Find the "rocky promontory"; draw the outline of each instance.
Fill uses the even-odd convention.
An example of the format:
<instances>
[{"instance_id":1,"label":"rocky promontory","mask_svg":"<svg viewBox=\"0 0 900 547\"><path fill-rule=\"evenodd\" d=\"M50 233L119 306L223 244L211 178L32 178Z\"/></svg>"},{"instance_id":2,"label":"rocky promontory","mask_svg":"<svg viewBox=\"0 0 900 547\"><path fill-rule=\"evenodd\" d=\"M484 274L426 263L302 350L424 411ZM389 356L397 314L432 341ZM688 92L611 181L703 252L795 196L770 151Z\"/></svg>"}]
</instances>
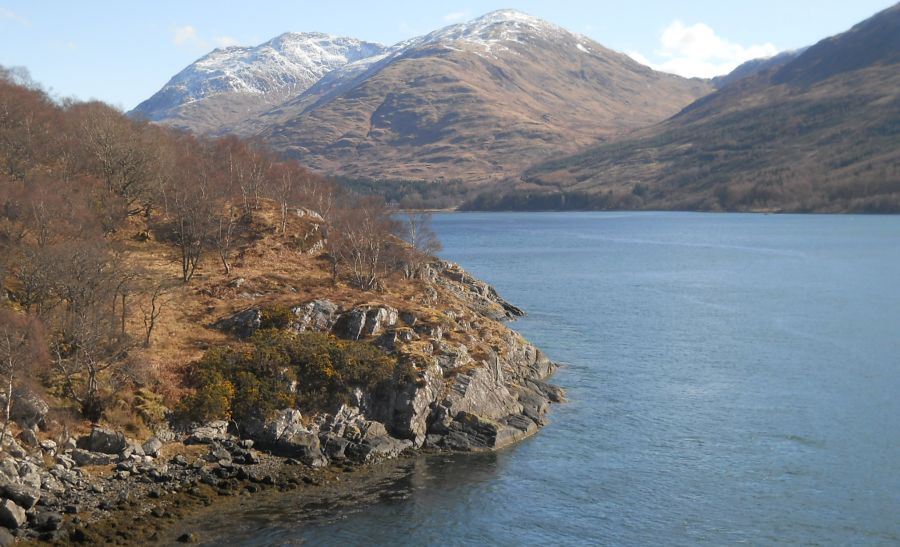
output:
<instances>
[{"instance_id":1,"label":"rocky promontory","mask_svg":"<svg viewBox=\"0 0 900 547\"><path fill-rule=\"evenodd\" d=\"M56 543L82 542L133 542L148 530L139 527L127 532L116 525L122 515L138 514L146 522L171 523L194 507L206 506L219 496L246 495L268 488L314 487L332 473L362 469L372 463L419 451L477 451L502 449L535 433L545 422L550 404L564 400L563 390L544 382L557 366L540 351L503 323L524 313L501 298L493 288L452 263L434 259L424 273L430 289L404 307L377 301L351 304L336 298L318 298L289 305L289 319L280 326L288 333L326 333L340 339L373 344L414 371L415 379L395 380L390 389L354 390L350 401L329 411L306 415L296 408L283 408L265 420L223 420L201 423L170 421L157 427L150 439L133 439L118 431L100 427L60 443L41 437L41 404L34 404L17 440L7 437L0 462L3 502L0 507L1 545L9 542L13 536ZM262 304L238 310L214 321L211 327L239 339L251 338L272 312Z\"/></svg>"}]
</instances>

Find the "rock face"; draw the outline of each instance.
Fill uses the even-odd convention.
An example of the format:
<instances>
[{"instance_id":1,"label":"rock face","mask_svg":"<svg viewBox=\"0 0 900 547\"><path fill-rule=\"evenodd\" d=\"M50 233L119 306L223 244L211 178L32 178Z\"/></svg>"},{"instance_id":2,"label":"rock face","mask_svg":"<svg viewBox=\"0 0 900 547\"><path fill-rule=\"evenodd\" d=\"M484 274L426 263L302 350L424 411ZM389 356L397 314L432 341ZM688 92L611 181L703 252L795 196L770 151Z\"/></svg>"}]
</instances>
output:
<instances>
[{"instance_id":1,"label":"rock face","mask_svg":"<svg viewBox=\"0 0 900 547\"><path fill-rule=\"evenodd\" d=\"M329 300L316 300L295 307L291 310L297 320L290 326L295 332L315 331L322 332L331 330L337 320L339 309L335 303Z\"/></svg>"},{"instance_id":2,"label":"rock face","mask_svg":"<svg viewBox=\"0 0 900 547\"><path fill-rule=\"evenodd\" d=\"M433 281L459 298L469 302L478 312L486 317L496 320L512 319L526 315L523 311L502 299L492 286L472 276L458 265L447 261L438 261L432 265L428 274Z\"/></svg>"},{"instance_id":3,"label":"rock face","mask_svg":"<svg viewBox=\"0 0 900 547\"><path fill-rule=\"evenodd\" d=\"M528 436L544 424L551 402L562 402L563 391L543 382L557 367L541 351L499 321L524 316L523 311L505 301L492 286L476 278L454 263L436 260L426 267L425 276L437 301L458 303L458 307L437 315L375 303L344 308L331 300L317 299L290 308L295 319L288 328L296 332L328 332L345 339L371 341L416 371L416 381L398 379L392 389L382 390L377 394L357 393L357 407L343 407L334 416L321 415L314 424L304 423L298 410L284 410L267 423L242 424L243 433L263 445L287 454L311 465L321 465L325 459L351 458L363 461L397 453L409 447L429 446L457 450L497 449ZM258 326L262 311L255 307L219 321L219 326L247 336Z\"/></svg>"}]
</instances>

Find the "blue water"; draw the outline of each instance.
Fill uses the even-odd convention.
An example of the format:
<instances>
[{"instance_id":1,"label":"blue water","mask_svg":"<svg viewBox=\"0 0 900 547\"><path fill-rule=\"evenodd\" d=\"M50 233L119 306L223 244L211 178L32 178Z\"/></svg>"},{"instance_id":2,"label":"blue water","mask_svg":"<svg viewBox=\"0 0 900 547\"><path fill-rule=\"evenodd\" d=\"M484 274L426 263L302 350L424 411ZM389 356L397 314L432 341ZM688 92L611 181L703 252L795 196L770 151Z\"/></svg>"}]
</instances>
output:
<instances>
[{"instance_id":1,"label":"blue water","mask_svg":"<svg viewBox=\"0 0 900 547\"><path fill-rule=\"evenodd\" d=\"M477 213L436 215L434 224L445 246L442 255L495 285L501 294L530 314L512 325L563 365L553 381L567 388L571 402L553 408L550 425L528 441L497 454L420 458L373 503L310 517L300 500L260 506L216 526L231 544L344 544L435 545L725 544L900 545L900 217L641 213Z\"/></svg>"}]
</instances>

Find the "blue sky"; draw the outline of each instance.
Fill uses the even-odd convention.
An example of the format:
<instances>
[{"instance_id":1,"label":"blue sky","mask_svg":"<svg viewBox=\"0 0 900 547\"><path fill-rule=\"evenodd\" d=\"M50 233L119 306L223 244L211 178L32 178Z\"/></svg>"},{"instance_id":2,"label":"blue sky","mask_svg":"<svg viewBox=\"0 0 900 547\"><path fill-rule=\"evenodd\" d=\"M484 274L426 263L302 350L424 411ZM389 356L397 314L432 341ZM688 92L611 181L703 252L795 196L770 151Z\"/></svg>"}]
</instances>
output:
<instances>
[{"instance_id":1,"label":"blue sky","mask_svg":"<svg viewBox=\"0 0 900 547\"><path fill-rule=\"evenodd\" d=\"M171 76L217 45L255 45L286 31L321 31L389 44L498 9L513 7L588 36L608 47L622 51L654 67L689 76L707 76L726 71L745 58L801 47L842 31L894 3L888 0L757 0L753 2L653 0L634 2L596 0L424 2L420 1L251 1L162 0L153 2L0 0L0 65L27 67L34 78L59 97L98 98L128 110L160 88Z\"/></svg>"}]
</instances>

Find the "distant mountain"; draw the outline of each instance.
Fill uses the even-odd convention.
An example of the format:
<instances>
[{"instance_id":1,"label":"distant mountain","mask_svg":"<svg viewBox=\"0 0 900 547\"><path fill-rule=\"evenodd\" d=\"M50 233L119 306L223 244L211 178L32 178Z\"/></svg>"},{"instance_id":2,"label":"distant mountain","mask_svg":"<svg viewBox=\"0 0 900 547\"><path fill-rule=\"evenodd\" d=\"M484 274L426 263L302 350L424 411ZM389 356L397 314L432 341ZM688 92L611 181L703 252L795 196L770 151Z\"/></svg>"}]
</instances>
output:
<instances>
[{"instance_id":1,"label":"distant mountain","mask_svg":"<svg viewBox=\"0 0 900 547\"><path fill-rule=\"evenodd\" d=\"M771 57L750 60L742 64L728 74L712 78L711 82L718 90L737 81L784 65L795 59L808 49L803 47L802 49L782 52Z\"/></svg>"},{"instance_id":2,"label":"distant mountain","mask_svg":"<svg viewBox=\"0 0 900 547\"><path fill-rule=\"evenodd\" d=\"M576 155L547 162L527 170L519 190L500 200L483 198L473 207L498 206L500 201L527 206L537 200L572 207L584 207L834 211L900 211L900 3L853 27L850 31L821 41L778 69L745 78L699 100L666 122L611 143L595 147Z\"/></svg>"},{"instance_id":3,"label":"distant mountain","mask_svg":"<svg viewBox=\"0 0 900 547\"><path fill-rule=\"evenodd\" d=\"M203 133L217 133L248 117L256 115L304 91L319 80L324 74L354 61L382 53L384 49L383 45L342 37L337 37L319 33L285 33L256 47L231 47L215 50L178 73L159 91L134 109L131 115Z\"/></svg>"},{"instance_id":4,"label":"distant mountain","mask_svg":"<svg viewBox=\"0 0 900 547\"><path fill-rule=\"evenodd\" d=\"M570 153L634 129L661 121L712 90L710 83L657 72L584 37L518 11L500 10L463 24L453 25L401 43L358 60L335 67L312 86L276 105L267 100L265 113L255 109L238 121L230 115L225 125L214 130L261 136L277 149L302 160L314 169L353 177L428 180L444 178L480 182L506 177L541 159ZM157 120L201 129L215 125L189 107L179 109L176 117L160 116ZM245 109L251 97L242 94L239 105Z\"/></svg>"}]
</instances>

